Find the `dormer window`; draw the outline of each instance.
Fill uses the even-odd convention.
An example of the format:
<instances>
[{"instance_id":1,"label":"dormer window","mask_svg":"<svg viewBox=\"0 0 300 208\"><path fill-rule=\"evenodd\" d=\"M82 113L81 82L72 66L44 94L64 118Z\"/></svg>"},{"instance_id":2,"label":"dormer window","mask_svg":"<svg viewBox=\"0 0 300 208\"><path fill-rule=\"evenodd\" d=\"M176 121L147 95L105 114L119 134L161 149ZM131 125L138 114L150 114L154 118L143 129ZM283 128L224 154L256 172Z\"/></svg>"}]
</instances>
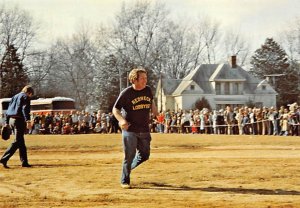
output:
<instances>
[{"instance_id":1,"label":"dormer window","mask_svg":"<svg viewBox=\"0 0 300 208\"><path fill-rule=\"evenodd\" d=\"M190 85L190 90L195 90L195 85Z\"/></svg>"}]
</instances>

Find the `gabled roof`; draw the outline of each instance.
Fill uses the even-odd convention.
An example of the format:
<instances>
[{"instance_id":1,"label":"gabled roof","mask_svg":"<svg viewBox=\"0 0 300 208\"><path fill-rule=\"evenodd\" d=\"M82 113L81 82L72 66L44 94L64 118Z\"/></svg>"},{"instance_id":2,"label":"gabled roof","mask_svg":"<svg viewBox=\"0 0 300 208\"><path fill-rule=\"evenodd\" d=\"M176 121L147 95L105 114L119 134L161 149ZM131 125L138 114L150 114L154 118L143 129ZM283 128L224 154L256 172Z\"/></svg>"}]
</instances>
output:
<instances>
[{"instance_id":1,"label":"gabled roof","mask_svg":"<svg viewBox=\"0 0 300 208\"><path fill-rule=\"evenodd\" d=\"M182 80L178 87L176 89L172 94L174 96L183 94L187 93L188 94L192 93L193 94L197 93L198 94L203 94L204 92L203 90L195 81L191 80ZM194 85L194 89L192 90L191 91L190 86L191 86Z\"/></svg>"},{"instance_id":2,"label":"gabled roof","mask_svg":"<svg viewBox=\"0 0 300 208\"><path fill-rule=\"evenodd\" d=\"M162 79L162 84L163 91L165 95L171 95L175 90L181 82L183 80L181 79ZM161 80L159 80L158 84L160 87L160 82Z\"/></svg>"},{"instance_id":3,"label":"gabled roof","mask_svg":"<svg viewBox=\"0 0 300 208\"><path fill-rule=\"evenodd\" d=\"M203 94L213 94L214 90L211 82L218 81L236 81L243 82L244 86L244 93L249 94L254 94L259 86L262 80L260 80L249 73L242 68L238 66L236 68L232 68L230 64L202 64L190 72L184 79L180 80L173 79L169 80L167 79L163 79L163 89L166 95L176 95L182 93L188 86L190 83L194 82L203 90ZM267 82L266 84L270 86L267 87L268 93L272 93L276 94L276 92Z\"/></svg>"},{"instance_id":4,"label":"gabled roof","mask_svg":"<svg viewBox=\"0 0 300 208\"><path fill-rule=\"evenodd\" d=\"M209 81L214 81L231 80L242 81L246 81L245 79L239 72L241 69L241 67L237 66L236 68L232 68L229 64L220 64L216 69L210 78Z\"/></svg>"},{"instance_id":5,"label":"gabled roof","mask_svg":"<svg viewBox=\"0 0 300 208\"><path fill-rule=\"evenodd\" d=\"M204 94L210 94L214 92L214 91L210 82L209 83L209 79L214 72L218 66L217 64L203 64L197 67L188 75L184 78L184 80L188 79L192 79L195 83L197 83L202 90L203 90Z\"/></svg>"},{"instance_id":6,"label":"gabled roof","mask_svg":"<svg viewBox=\"0 0 300 208\"><path fill-rule=\"evenodd\" d=\"M262 80L261 82L257 84L255 91L255 93L260 94L260 93L267 94L265 93L271 94L276 93L277 95L277 93L269 84L266 80ZM266 86L266 89L264 90L262 90L262 86Z\"/></svg>"},{"instance_id":7,"label":"gabled roof","mask_svg":"<svg viewBox=\"0 0 300 208\"><path fill-rule=\"evenodd\" d=\"M176 89L172 94L175 95L181 94L183 90L185 90L189 85L190 87L190 84L194 81L192 80L184 80L186 79L182 80L182 81Z\"/></svg>"}]
</instances>

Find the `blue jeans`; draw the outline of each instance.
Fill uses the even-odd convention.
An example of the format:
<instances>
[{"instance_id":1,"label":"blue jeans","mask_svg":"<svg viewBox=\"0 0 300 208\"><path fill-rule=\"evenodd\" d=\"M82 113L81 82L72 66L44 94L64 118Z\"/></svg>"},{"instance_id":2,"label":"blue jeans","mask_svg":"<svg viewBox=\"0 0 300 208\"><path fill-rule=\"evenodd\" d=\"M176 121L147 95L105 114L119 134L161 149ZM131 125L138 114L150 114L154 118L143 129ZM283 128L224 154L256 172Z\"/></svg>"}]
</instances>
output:
<instances>
[{"instance_id":1,"label":"blue jeans","mask_svg":"<svg viewBox=\"0 0 300 208\"><path fill-rule=\"evenodd\" d=\"M150 148L151 136L149 132L145 133L138 133L130 132L123 130L122 133L123 147L125 156L123 162L121 181L122 184L130 184L130 176L131 170L132 170L145 161L149 159L150 153Z\"/></svg>"}]
</instances>

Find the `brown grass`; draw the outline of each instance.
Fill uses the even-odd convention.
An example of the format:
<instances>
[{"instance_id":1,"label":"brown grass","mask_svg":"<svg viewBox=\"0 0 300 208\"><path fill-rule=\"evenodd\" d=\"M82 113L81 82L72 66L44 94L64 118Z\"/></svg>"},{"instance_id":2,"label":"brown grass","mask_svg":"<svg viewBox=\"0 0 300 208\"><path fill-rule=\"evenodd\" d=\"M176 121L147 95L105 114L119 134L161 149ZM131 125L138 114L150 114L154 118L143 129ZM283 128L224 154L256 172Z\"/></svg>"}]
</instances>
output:
<instances>
[{"instance_id":1,"label":"brown grass","mask_svg":"<svg viewBox=\"0 0 300 208\"><path fill-rule=\"evenodd\" d=\"M287 208L300 207L300 137L250 136L187 135L177 134L153 134L151 159L133 171L131 177L133 189L127 190L121 189L119 183L123 156L121 140L121 135L117 134L109 135L92 135L46 136L26 135L26 140L30 162L34 168L21 168L17 152L11 159L8 164L11 168L7 169L0 167L0 207L144 207L208 207L247 207L251 208L266 207L283 207ZM11 141L0 141L0 149L2 154Z\"/></svg>"}]
</instances>

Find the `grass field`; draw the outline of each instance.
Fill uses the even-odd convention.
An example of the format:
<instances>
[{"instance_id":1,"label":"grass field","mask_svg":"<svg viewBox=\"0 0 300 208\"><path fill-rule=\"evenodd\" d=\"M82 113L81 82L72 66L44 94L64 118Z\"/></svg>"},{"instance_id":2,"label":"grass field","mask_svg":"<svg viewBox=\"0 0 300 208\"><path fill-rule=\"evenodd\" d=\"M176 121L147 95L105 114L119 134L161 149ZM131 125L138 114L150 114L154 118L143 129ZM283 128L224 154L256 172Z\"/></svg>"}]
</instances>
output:
<instances>
[{"instance_id":1,"label":"grass field","mask_svg":"<svg viewBox=\"0 0 300 208\"><path fill-rule=\"evenodd\" d=\"M133 189L126 190L120 189L120 181L121 165L123 157L121 139L121 134L110 134L106 135L51 135L47 136L31 135L26 135L29 161L33 168L21 168L18 153L13 156L9 162L10 169L0 168L0 207L136 207L154 208L159 207L223 207L275 208L283 207L287 208L300 207L300 137L255 136L194 135L172 134L153 134L152 138L150 159L132 172L131 178ZM11 141L0 140L0 150L2 154Z\"/></svg>"}]
</instances>

